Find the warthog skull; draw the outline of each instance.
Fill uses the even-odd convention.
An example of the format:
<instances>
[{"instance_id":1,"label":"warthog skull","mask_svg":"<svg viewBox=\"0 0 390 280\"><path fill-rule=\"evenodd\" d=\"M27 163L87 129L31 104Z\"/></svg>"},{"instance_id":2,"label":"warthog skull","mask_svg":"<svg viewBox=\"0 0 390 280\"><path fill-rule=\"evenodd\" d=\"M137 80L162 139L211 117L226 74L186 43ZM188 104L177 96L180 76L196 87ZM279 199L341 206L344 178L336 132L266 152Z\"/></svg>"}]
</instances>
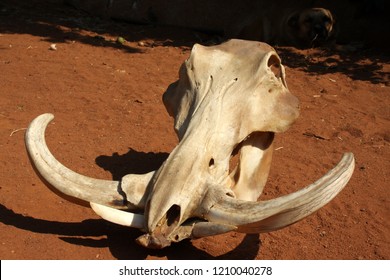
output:
<instances>
[{"instance_id":1,"label":"warthog skull","mask_svg":"<svg viewBox=\"0 0 390 280\"><path fill-rule=\"evenodd\" d=\"M56 190L70 197L89 202L94 211L103 218L115 223L141 229L145 233L137 239L138 243L150 248L162 248L186 238L198 238L233 231L248 233L258 233L276 230L294 223L322 207L337 195L347 183L354 170L354 159L352 153L345 154L339 164L316 182L294 193L266 201L257 201L262 192L268 176L272 157L274 133L283 132L295 121L299 114L298 101L289 91L286 84L284 68L275 50L266 44L251 41L231 40L220 45L208 47L194 45L190 56L180 68L178 81L170 85L163 97L164 105L175 120L175 128L180 141L159 169L143 175L126 175L119 181L109 181L90 178L71 171L56 160L47 148L44 137L46 127L53 118L51 114L41 115L32 122L26 134L26 144L29 155L39 174ZM231 158L238 153L239 157L236 167L232 167Z\"/></svg>"}]
</instances>

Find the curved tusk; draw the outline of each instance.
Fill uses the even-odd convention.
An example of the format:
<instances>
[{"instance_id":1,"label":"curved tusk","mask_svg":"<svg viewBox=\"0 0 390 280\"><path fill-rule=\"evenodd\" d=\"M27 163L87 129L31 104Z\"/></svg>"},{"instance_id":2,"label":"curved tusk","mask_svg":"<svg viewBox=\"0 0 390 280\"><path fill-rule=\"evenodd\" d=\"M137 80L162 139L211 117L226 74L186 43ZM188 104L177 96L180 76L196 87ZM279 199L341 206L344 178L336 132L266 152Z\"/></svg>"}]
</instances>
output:
<instances>
[{"instance_id":1,"label":"curved tusk","mask_svg":"<svg viewBox=\"0 0 390 280\"><path fill-rule=\"evenodd\" d=\"M237 231L248 233L257 233L273 231L290 225L302 219L311 214L326 204L336 196L344 187L348 182L354 170L354 157L352 153L346 153L338 165L321 178L312 184L296 192L271 200L259 202L252 202L239 200L226 196L210 208L209 212L204 215L204 218L211 222L234 225L238 227Z\"/></svg>"},{"instance_id":2,"label":"curved tusk","mask_svg":"<svg viewBox=\"0 0 390 280\"><path fill-rule=\"evenodd\" d=\"M137 191L132 193L132 197L127 198L121 187L121 183L117 181L113 181L90 178L79 174L69 169L56 160L49 150L45 140L45 131L47 126L54 117L52 114L43 114L34 119L31 123L26 132L25 139L26 146L29 156L39 175L48 182L50 186L54 187L53 191L63 193L68 200L78 199L89 202L93 202L121 209L127 209L139 204L144 196L145 185L143 190L139 186L140 182L143 182L141 174L134 177L134 184L137 184ZM132 183L127 180L126 186ZM146 177L151 178L150 173ZM76 202L81 203L78 200Z\"/></svg>"},{"instance_id":3,"label":"curved tusk","mask_svg":"<svg viewBox=\"0 0 390 280\"><path fill-rule=\"evenodd\" d=\"M144 221L144 215L127 212L109 207L99 204L91 202L90 205L94 212L105 220L110 221L110 222L124 226L136 228L141 229L143 229L145 224Z\"/></svg>"}]
</instances>

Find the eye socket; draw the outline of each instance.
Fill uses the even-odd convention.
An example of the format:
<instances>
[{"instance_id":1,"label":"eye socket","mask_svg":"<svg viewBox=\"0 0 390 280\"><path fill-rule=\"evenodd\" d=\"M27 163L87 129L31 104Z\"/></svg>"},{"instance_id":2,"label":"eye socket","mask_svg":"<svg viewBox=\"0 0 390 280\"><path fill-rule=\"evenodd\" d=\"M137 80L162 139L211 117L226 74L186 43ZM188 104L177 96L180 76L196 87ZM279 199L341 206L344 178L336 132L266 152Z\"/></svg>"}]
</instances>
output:
<instances>
[{"instance_id":1,"label":"eye socket","mask_svg":"<svg viewBox=\"0 0 390 280\"><path fill-rule=\"evenodd\" d=\"M268 62L268 66L272 72L273 72L276 77L277 78L281 78L282 74L282 71L279 59L274 55L273 55L269 58Z\"/></svg>"}]
</instances>

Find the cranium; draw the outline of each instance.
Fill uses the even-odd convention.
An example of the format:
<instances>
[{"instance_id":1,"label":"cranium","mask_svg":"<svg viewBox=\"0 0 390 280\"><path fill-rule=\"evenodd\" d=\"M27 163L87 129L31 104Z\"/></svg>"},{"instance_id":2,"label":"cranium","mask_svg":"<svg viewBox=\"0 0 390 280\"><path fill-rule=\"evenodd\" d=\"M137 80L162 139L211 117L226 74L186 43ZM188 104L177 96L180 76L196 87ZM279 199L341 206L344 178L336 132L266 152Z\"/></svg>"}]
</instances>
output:
<instances>
[{"instance_id":1,"label":"cranium","mask_svg":"<svg viewBox=\"0 0 390 280\"><path fill-rule=\"evenodd\" d=\"M337 195L349 181L354 169L354 156L350 153L345 154L339 164L319 180L296 192L266 201L257 201L263 190L269 172L272 155L274 133L286 131L299 115L298 100L288 90L285 79L285 70L275 50L266 44L252 41L231 40L220 45L207 47L195 44L190 55L179 70L179 80L169 86L163 97L164 105L175 120L174 126L180 141L159 169L143 175L128 174L119 181L109 181L90 178L73 172L57 161L47 148L44 137L46 127L53 118L52 114L44 114L36 118L30 125L26 135L26 146L33 164L40 175L56 190L70 197L89 202L93 210L103 218L115 223L140 229L145 233L137 239L139 244L151 248L162 248L186 238L198 238L233 231L248 233L259 233L273 231L295 223L322 207ZM231 158L239 151L239 160L236 168L231 168Z\"/></svg>"}]
</instances>

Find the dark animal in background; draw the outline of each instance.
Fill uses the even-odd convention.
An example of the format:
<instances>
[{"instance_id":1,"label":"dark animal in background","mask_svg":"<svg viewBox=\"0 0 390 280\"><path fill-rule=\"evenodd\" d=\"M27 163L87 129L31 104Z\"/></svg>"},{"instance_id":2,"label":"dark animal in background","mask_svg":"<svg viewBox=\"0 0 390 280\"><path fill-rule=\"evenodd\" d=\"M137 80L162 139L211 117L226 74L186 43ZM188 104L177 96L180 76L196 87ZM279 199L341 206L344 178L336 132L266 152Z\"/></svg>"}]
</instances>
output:
<instances>
[{"instance_id":1,"label":"dark animal in background","mask_svg":"<svg viewBox=\"0 0 390 280\"><path fill-rule=\"evenodd\" d=\"M284 27L285 29L285 35L288 43L295 45L302 48L320 46L329 43L333 38L335 34L335 21L330 11L323 8L309 8L293 14L289 17ZM280 38L281 40L285 38Z\"/></svg>"},{"instance_id":2,"label":"dark animal in background","mask_svg":"<svg viewBox=\"0 0 390 280\"><path fill-rule=\"evenodd\" d=\"M330 45L335 41L336 30L334 17L330 11L324 8L306 8L297 10L295 9L278 9L270 7L269 9L265 9L236 24L232 29L232 33L227 36L250 40L263 41L272 45L291 46L302 48L306 48Z\"/></svg>"}]
</instances>

